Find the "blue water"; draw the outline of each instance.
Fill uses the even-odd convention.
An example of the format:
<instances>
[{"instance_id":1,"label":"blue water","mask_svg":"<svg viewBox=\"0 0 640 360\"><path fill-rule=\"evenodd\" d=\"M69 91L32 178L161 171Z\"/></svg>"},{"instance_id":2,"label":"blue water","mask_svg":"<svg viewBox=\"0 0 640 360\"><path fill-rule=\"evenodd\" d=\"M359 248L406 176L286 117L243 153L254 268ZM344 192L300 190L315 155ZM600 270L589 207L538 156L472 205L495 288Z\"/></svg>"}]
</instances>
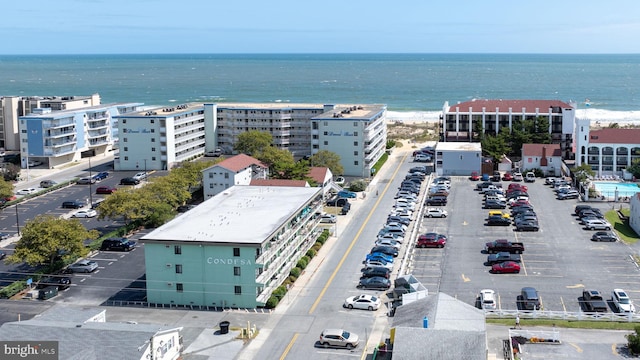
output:
<instances>
[{"instance_id":1,"label":"blue water","mask_svg":"<svg viewBox=\"0 0 640 360\"><path fill-rule=\"evenodd\" d=\"M535 99L555 99L582 103L589 98L592 108L620 111L640 110L640 55L564 55L454 54L372 54L224 55L197 54L193 55L85 55L51 56L0 56L0 95L87 95L99 92L104 103L137 101L150 105L163 105L175 102L204 101L322 103L385 103L391 111L440 111L446 100L452 104L474 98Z\"/></svg>"},{"instance_id":2,"label":"blue water","mask_svg":"<svg viewBox=\"0 0 640 360\"><path fill-rule=\"evenodd\" d=\"M630 197L639 192L640 192L640 188L634 183L610 182L597 182L593 182L593 183L597 191L606 196L611 197L615 196L615 192L618 191L618 197Z\"/></svg>"}]
</instances>

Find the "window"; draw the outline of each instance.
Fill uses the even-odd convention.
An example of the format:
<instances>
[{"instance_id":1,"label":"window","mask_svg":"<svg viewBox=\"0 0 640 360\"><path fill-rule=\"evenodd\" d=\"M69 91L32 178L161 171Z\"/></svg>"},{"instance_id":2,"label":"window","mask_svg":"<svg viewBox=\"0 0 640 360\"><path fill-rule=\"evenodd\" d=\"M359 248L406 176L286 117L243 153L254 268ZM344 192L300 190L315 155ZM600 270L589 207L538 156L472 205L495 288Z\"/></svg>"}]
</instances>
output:
<instances>
[{"instance_id":1,"label":"window","mask_svg":"<svg viewBox=\"0 0 640 360\"><path fill-rule=\"evenodd\" d=\"M151 138L151 142L155 142L155 138Z\"/></svg>"},{"instance_id":2,"label":"window","mask_svg":"<svg viewBox=\"0 0 640 360\"><path fill-rule=\"evenodd\" d=\"M176 283L176 291L179 292L183 292L183 284L181 283Z\"/></svg>"},{"instance_id":3,"label":"window","mask_svg":"<svg viewBox=\"0 0 640 360\"><path fill-rule=\"evenodd\" d=\"M326 121L324 121L324 125L325 127L328 126L328 122Z\"/></svg>"},{"instance_id":4,"label":"window","mask_svg":"<svg viewBox=\"0 0 640 360\"><path fill-rule=\"evenodd\" d=\"M324 145L327 146L328 145L328 141L324 141Z\"/></svg>"},{"instance_id":5,"label":"window","mask_svg":"<svg viewBox=\"0 0 640 360\"><path fill-rule=\"evenodd\" d=\"M353 126L356 127L357 127L358 123L359 122L353 122Z\"/></svg>"},{"instance_id":6,"label":"window","mask_svg":"<svg viewBox=\"0 0 640 360\"><path fill-rule=\"evenodd\" d=\"M212 183L210 183L209 186L210 189L213 189L214 188L214 184Z\"/></svg>"},{"instance_id":7,"label":"window","mask_svg":"<svg viewBox=\"0 0 640 360\"><path fill-rule=\"evenodd\" d=\"M223 174L225 175L225 179L229 179L229 173L228 173Z\"/></svg>"},{"instance_id":8,"label":"window","mask_svg":"<svg viewBox=\"0 0 640 360\"><path fill-rule=\"evenodd\" d=\"M358 156L358 151L354 151L354 156Z\"/></svg>"},{"instance_id":9,"label":"window","mask_svg":"<svg viewBox=\"0 0 640 360\"><path fill-rule=\"evenodd\" d=\"M328 136L328 132L326 131L324 131L324 135L327 136Z\"/></svg>"},{"instance_id":10,"label":"window","mask_svg":"<svg viewBox=\"0 0 640 360\"><path fill-rule=\"evenodd\" d=\"M234 289L236 295L240 295L242 294L241 290L241 286L235 286Z\"/></svg>"},{"instance_id":11,"label":"window","mask_svg":"<svg viewBox=\"0 0 640 360\"><path fill-rule=\"evenodd\" d=\"M151 160L154 161L156 161L156 157L154 155Z\"/></svg>"},{"instance_id":12,"label":"window","mask_svg":"<svg viewBox=\"0 0 640 360\"><path fill-rule=\"evenodd\" d=\"M354 141L354 146L358 146L358 141Z\"/></svg>"},{"instance_id":13,"label":"window","mask_svg":"<svg viewBox=\"0 0 640 360\"><path fill-rule=\"evenodd\" d=\"M123 138L123 142L127 142L129 140L126 138L127 137Z\"/></svg>"},{"instance_id":14,"label":"window","mask_svg":"<svg viewBox=\"0 0 640 360\"><path fill-rule=\"evenodd\" d=\"M209 173L209 178L212 179L213 179L214 175L213 177L214 174L213 173Z\"/></svg>"},{"instance_id":15,"label":"window","mask_svg":"<svg viewBox=\"0 0 640 360\"><path fill-rule=\"evenodd\" d=\"M128 147L124 147L123 149L124 151L128 151Z\"/></svg>"},{"instance_id":16,"label":"window","mask_svg":"<svg viewBox=\"0 0 640 360\"><path fill-rule=\"evenodd\" d=\"M360 164L359 163L358 161L354 161L354 165L356 166Z\"/></svg>"},{"instance_id":17,"label":"window","mask_svg":"<svg viewBox=\"0 0 640 360\"><path fill-rule=\"evenodd\" d=\"M127 161L129 160L127 155L126 157L125 155L124 160Z\"/></svg>"},{"instance_id":18,"label":"window","mask_svg":"<svg viewBox=\"0 0 640 360\"><path fill-rule=\"evenodd\" d=\"M126 119L122 119L122 123L125 124L126 124L127 120Z\"/></svg>"},{"instance_id":19,"label":"window","mask_svg":"<svg viewBox=\"0 0 640 360\"><path fill-rule=\"evenodd\" d=\"M240 255L240 248L233 248L233 256L235 257L239 257Z\"/></svg>"},{"instance_id":20,"label":"window","mask_svg":"<svg viewBox=\"0 0 640 360\"><path fill-rule=\"evenodd\" d=\"M358 132L354 132L354 136L358 136Z\"/></svg>"},{"instance_id":21,"label":"window","mask_svg":"<svg viewBox=\"0 0 640 360\"><path fill-rule=\"evenodd\" d=\"M151 133L155 133L155 129L151 129Z\"/></svg>"},{"instance_id":22,"label":"window","mask_svg":"<svg viewBox=\"0 0 640 360\"><path fill-rule=\"evenodd\" d=\"M240 276L241 274L241 268L239 267L235 267L233 268L234 272L234 276Z\"/></svg>"},{"instance_id":23,"label":"window","mask_svg":"<svg viewBox=\"0 0 640 360\"><path fill-rule=\"evenodd\" d=\"M152 146L151 151L155 152L157 150L155 149L157 148L153 147Z\"/></svg>"},{"instance_id":24,"label":"window","mask_svg":"<svg viewBox=\"0 0 640 360\"><path fill-rule=\"evenodd\" d=\"M178 255L182 254L181 247L181 245L175 245L174 248L174 254L178 254Z\"/></svg>"},{"instance_id":25,"label":"window","mask_svg":"<svg viewBox=\"0 0 640 360\"><path fill-rule=\"evenodd\" d=\"M176 264L175 266L175 270L176 274L181 274L182 272L182 264Z\"/></svg>"},{"instance_id":26,"label":"window","mask_svg":"<svg viewBox=\"0 0 640 360\"><path fill-rule=\"evenodd\" d=\"M153 124L155 123L155 120L154 119L150 119L150 123Z\"/></svg>"}]
</instances>

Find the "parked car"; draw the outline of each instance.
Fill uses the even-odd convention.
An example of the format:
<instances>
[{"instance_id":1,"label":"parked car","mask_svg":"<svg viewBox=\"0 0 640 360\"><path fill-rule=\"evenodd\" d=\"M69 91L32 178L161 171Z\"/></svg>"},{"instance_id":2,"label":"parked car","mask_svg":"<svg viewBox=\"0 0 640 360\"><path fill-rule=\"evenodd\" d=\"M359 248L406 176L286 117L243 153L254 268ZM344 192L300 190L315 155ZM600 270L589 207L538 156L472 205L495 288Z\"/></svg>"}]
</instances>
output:
<instances>
[{"instance_id":1,"label":"parked car","mask_svg":"<svg viewBox=\"0 0 640 360\"><path fill-rule=\"evenodd\" d=\"M419 162L428 162L432 160L430 155L424 154L418 154L414 157L414 161Z\"/></svg>"},{"instance_id":2,"label":"parked car","mask_svg":"<svg viewBox=\"0 0 640 360\"><path fill-rule=\"evenodd\" d=\"M95 261L85 260L87 259L82 259L73 264L69 265L67 269L71 272L76 273L89 273L95 271L98 267L97 263Z\"/></svg>"},{"instance_id":3,"label":"parked car","mask_svg":"<svg viewBox=\"0 0 640 360\"><path fill-rule=\"evenodd\" d=\"M85 210L80 210L76 212L71 216L74 218L91 218L97 216L97 211L93 209L83 209Z\"/></svg>"},{"instance_id":4,"label":"parked car","mask_svg":"<svg viewBox=\"0 0 640 360\"><path fill-rule=\"evenodd\" d=\"M521 293L518 299L522 308L526 310L540 310L541 306L540 298L536 289L532 287L524 287L521 289Z\"/></svg>"},{"instance_id":5,"label":"parked car","mask_svg":"<svg viewBox=\"0 0 640 360\"><path fill-rule=\"evenodd\" d=\"M0 240L5 240L10 238L12 236L8 233L0 233Z\"/></svg>"},{"instance_id":6,"label":"parked car","mask_svg":"<svg viewBox=\"0 0 640 360\"><path fill-rule=\"evenodd\" d=\"M527 172L525 175L524 181L527 182L535 182L536 177L534 172Z\"/></svg>"},{"instance_id":7,"label":"parked car","mask_svg":"<svg viewBox=\"0 0 640 360\"><path fill-rule=\"evenodd\" d=\"M84 207L86 204L84 202L78 201L64 201L61 207L63 208L74 209L78 209Z\"/></svg>"},{"instance_id":8,"label":"parked car","mask_svg":"<svg viewBox=\"0 0 640 360\"><path fill-rule=\"evenodd\" d=\"M582 305L585 311L590 312L608 312L608 307L606 302L598 290L589 289L585 289L582 294Z\"/></svg>"},{"instance_id":9,"label":"parked car","mask_svg":"<svg viewBox=\"0 0 640 360\"><path fill-rule=\"evenodd\" d=\"M539 223L536 221L525 221L527 222L518 223L516 226L516 231L524 232L525 231L531 231L535 232L539 231Z\"/></svg>"},{"instance_id":10,"label":"parked car","mask_svg":"<svg viewBox=\"0 0 640 360\"><path fill-rule=\"evenodd\" d=\"M373 311L377 310L381 305L381 299L373 295L365 294L360 295L352 296L346 299L343 304L343 308L354 309L359 309Z\"/></svg>"},{"instance_id":11,"label":"parked car","mask_svg":"<svg viewBox=\"0 0 640 360\"><path fill-rule=\"evenodd\" d=\"M495 199L489 199L491 200L486 200L484 206L485 209L505 209L507 206L506 202Z\"/></svg>"},{"instance_id":12,"label":"parked car","mask_svg":"<svg viewBox=\"0 0 640 360\"><path fill-rule=\"evenodd\" d=\"M361 278L356 288L363 289L369 289L386 290L390 288L391 284L390 279L383 277L370 277L366 278Z\"/></svg>"},{"instance_id":13,"label":"parked car","mask_svg":"<svg viewBox=\"0 0 640 360\"><path fill-rule=\"evenodd\" d=\"M599 241L614 242L618 240L617 236L613 233L609 231L597 231L592 235L591 240L601 242Z\"/></svg>"},{"instance_id":14,"label":"parked car","mask_svg":"<svg viewBox=\"0 0 640 360\"><path fill-rule=\"evenodd\" d=\"M47 188L52 187L58 184L56 181L52 180L42 180L39 185L42 188Z\"/></svg>"},{"instance_id":15,"label":"parked car","mask_svg":"<svg viewBox=\"0 0 640 360\"><path fill-rule=\"evenodd\" d=\"M376 245L371 249L370 254L381 253L389 256L396 257L397 257L399 253L397 248L392 246L378 245Z\"/></svg>"},{"instance_id":16,"label":"parked car","mask_svg":"<svg viewBox=\"0 0 640 360\"><path fill-rule=\"evenodd\" d=\"M103 240L103 241L100 247L100 251L130 251L134 249L136 245L136 242L125 238L111 238Z\"/></svg>"},{"instance_id":17,"label":"parked car","mask_svg":"<svg viewBox=\"0 0 640 360\"><path fill-rule=\"evenodd\" d=\"M83 177L78 179L77 178L76 184L87 185L96 183L96 179L91 177Z\"/></svg>"},{"instance_id":18,"label":"parked car","mask_svg":"<svg viewBox=\"0 0 640 360\"><path fill-rule=\"evenodd\" d=\"M371 266L372 267L367 267L361 270L362 274L361 278L362 277L374 277L376 276L388 278L390 277L391 271L389 268L385 267Z\"/></svg>"},{"instance_id":19,"label":"parked car","mask_svg":"<svg viewBox=\"0 0 640 360\"><path fill-rule=\"evenodd\" d=\"M207 157L219 157L224 154L221 148L218 148L212 151L205 152L204 156Z\"/></svg>"},{"instance_id":20,"label":"parked car","mask_svg":"<svg viewBox=\"0 0 640 360\"><path fill-rule=\"evenodd\" d=\"M391 239L379 239L375 241L375 246L387 246L396 248L398 250L401 248L402 244L400 241L398 241Z\"/></svg>"},{"instance_id":21,"label":"parked car","mask_svg":"<svg viewBox=\"0 0 640 360\"><path fill-rule=\"evenodd\" d=\"M139 172L132 176L132 177L137 180L141 181L147 179L148 175L147 172Z\"/></svg>"},{"instance_id":22,"label":"parked car","mask_svg":"<svg viewBox=\"0 0 640 360\"><path fill-rule=\"evenodd\" d=\"M109 186L100 186L96 188L96 194L111 194L116 191L117 191L117 188Z\"/></svg>"},{"instance_id":23,"label":"parked car","mask_svg":"<svg viewBox=\"0 0 640 360\"><path fill-rule=\"evenodd\" d=\"M108 172L104 171L100 172L99 172L94 175L93 174L93 178L97 181L100 181L105 179L108 178L109 174Z\"/></svg>"},{"instance_id":24,"label":"parked car","mask_svg":"<svg viewBox=\"0 0 640 360\"><path fill-rule=\"evenodd\" d=\"M377 236L377 240L393 240L401 243L403 241L404 237L405 236L401 233L382 233L384 234L380 234Z\"/></svg>"},{"instance_id":25,"label":"parked car","mask_svg":"<svg viewBox=\"0 0 640 360\"><path fill-rule=\"evenodd\" d=\"M431 233L421 234L418 238L416 244L416 248L442 248L446 245L447 239L446 235L442 234L435 233Z\"/></svg>"},{"instance_id":26,"label":"parked car","mask_svg":"<svg viewBox=\"0 0 640 360\"><path fill-rule=\"evenodd\" d=\"M523 181L523 175L519 172L515 172L514 174L513 172L513 177L512 181L517 182Z\"/></svg>"},{"instance_id":27,"label":"parked car","mask_svg":"<svg viewBox=\"0 0 640 360\"><path fill-rule=\"evenodd\" d=\"M495 216L495 215L488 218L487 217L486 224L488 226L507 226L511 225L511 220L502 216Z\"/></svg>"},{"instance_id":28,"label":"parked car","mask_svg":"<svg viewBox=\"0 0 640 360\"><path fill-rule=\"evenodd\" d=\"M431 206L436 205L446 205L447 203L447 197L445 196L431 196L433 197L429 197L426 201L426 205Z\"/></svg>"},{"instance_id":29,"label":"parked car","mask_svg":"<svg viewBox=\"0 0 640 360\"><path fill-rule=\"evenodd\" d=\"M337 196L340 198L357 198L357 193L350 191L344 190L337 192Z\"/></svg>"},{"instance_id":30,"label":"parked car","mask_svg":"<svg viewBox=\"0 0 640 360\"><path fill-rule=\"evenodd\" d=\"M373 252L375 253L370 253L366 255L365 261L375 261L380 260L384 261L388 263L392 263L394 262L394 258L392 255L388 255L384 253L378 252Z\"/></svg>"},{"instance_id":31,"label":"parked car","mask_svg":"<svg viewBox=\"0 0 640 360\"><path fill-rule=\"evenodd\" d=\"M184 213L190 210L195 208L197 206L193 204L184 204L186 205L181 205L176 208L176 211L180 213Z\"/></svg>"},{"instance_id":32,"label":"parked car","mask_svg":"<svg viewBox=\"0 0 640 360\"><path fill-rule=\"evenodd\" d=\"M320 223L335 223L337 222L337 218L335 215L331 214L322 214L320 217Z\"/></svg>"},{"instance_id":33,"label":"parked car","mask_svg":"<svg viewBox=\"0 0 640 360\"><path fill-rule=\"evenodd\" d=\"M494 291L490 289L483 289L482 291L481 289L479 296L479 300L480 308L486 310L495 310L497 307L497 303L496 298L495 291Z\"/></svg>"},{"instance_id":34,"label":"parked car","mask_svg":"<svg viewBox=\"0 0 640 360\"><path fill-rule=\"evenodd\" d=\"M431 218L437 217L438 218L446 218L448 215L447 211L441 208L427 208L424 214L424 217Z\"/></svg>"},{"instance_id":35,"label":"parked car","mask_svg":"<svg viewBox=\"0 0 640 360\"><path fill-rule=\"evenodd\" d=\"M589 230L611 230L612 227L611 224L604 220L598 219L593 219L595 220L591 220L585 221L585 228Z\"/></svg>"},{"instance_id":36,"label":"parked car","mask_svg":"<svg viewBox=\"0 0 640 360\"><path fill-rule=\"evenodd\" d=\"M358 346L359 342L358 335L349 332L341 329L326 329L321 333L319 342L321 346L327 347L331 346L336 347L345 347L349 349L352 349Z\"/></svg>"},{"instance_id":37,"label":"parked car","mask_svg":"<svg viewBox=\"0 0 640 360\"><path fill-rule=\"evenodd\" d=\"M349 203L348 199L344 198L336 197L327 201L326 204L328 206L341 207Z\"/></svg>"},{"instance_id":38,"label":"parked car","mask_svg":"<svg viewBox=\"0 0 640 360\"><path fill-rule=\"evenodd\" d=\"M126 177L120 180L120 185L136 185L140 184L140 180L136 179L132 177Z\"/></svg>"},{"instance_id":39,"label":"parked car","mask_svg":"<svg viewBox=\"0 0 640 360\"><path fill-rule=\"evenodd\" d=\"M0 260L4 260L2 259L6 258L7 255L5 251L1 250L0 251Z\"/></svg>"},{"instance_id":40,"label":"parked car","mask_svg":"<svg viewBox=\"0 0 640 360\"><path fill-rule=\"evenodd\" d=\"M29 160L28 162L28 166L30 167L34 167L39 166L43 164L43 162L38 160Z\"/></svg>"},{"instance_id":41,"label":"parked car","mask_svg":"<svg viewBox=\"0 0 640 360\"><path fill-rule=\"evenodd\" d=\"M484 265L491 265L507 261L512 261L520 263L521 261L521 255L517 254L512 254L508 252L501 252L497 253L487 255L487 260Z\"/></svg>"},{"instance_id":42,"label":"parked car","mask_svg":"<svg viewBox=\"0 0 640 360\"><path fill-rule=\"evenodd\" d=\"M391 262L387 262L383 260L365 260L363 263L365 268L374 267L384 267L389 269L393 269L394 264Z\"/></svg>"},{"instance_id":43,"label":"parked car","mask_svg":"<svg viewBox=\"0 0 640 360\"><path fill-rule=\"evenodd\" d=\"M480 176L477 171L476 173L475 171L473 172L472 172L469 178L472 181L478 181L480 180Z\"/></svg>"},{"instance_id":44,"label":"parked car","mask_svg":"<svg viewBox=\"0 0 640 360\"><path fill-rule=\"evenodd\" d=\"M387 218L387 223L390 222L395 222L400 223L406 226L408 226L409 225L411 220L405 217L403 217L395 215L389 215Z\"/></svg>"},{"instance_id":45,"label":"parked car","mask_svg":"<svg viewBox=\"0 0 640 360\"><path fill-rule=\"evenodd\" d=\"M18 195L22 196L34 194L38 192L38 190L34 188L27 188L19 190L16 193L16 195Z\"/></svg>"},{"instance_id":46,"label":"parked car","mask_svg":"<svg viewBox=\"0 0 640 360\"><path fill-rule=\"evenodd\" d=\"M513 179L513 177L511 173L507 172L502 176L502 180L505 181L512 181Z\"/></svg>"},{"instance_id":47,"label":"parked car","mask_svg":"<svg viewBox=\"0 0 640 360\"><path fill-rule=\"evenodd\" d=\"M633 303L630 298L624 290L619 288L612 291L612 296L611 300L618 312L623 313L635 313L635 307Z\"/></svg>"},{"instance_id":48,"label":"parked car","mask_svg":"<svg viewBox=\"0 0 640 360\"><path fill-rule=\"evenodd\" d=\"M49 276L41 279L37 284L36 289L43 289L50 286L56 286L60 291L67 289L71 286L71 278L67 276Z\"/></svg>"},{"instance_id":49,"label":"parked car","mask_svg":"<svg viewBox=\"0 0 640 360\"><path fill-rule=\"evenodd\" d=\"M492 265L490 272L493 273L497 274L508 273L519 273L520 271L520 266L518 263L511 261L507 261L502 263Z\"/></svg>"}]
</instances>

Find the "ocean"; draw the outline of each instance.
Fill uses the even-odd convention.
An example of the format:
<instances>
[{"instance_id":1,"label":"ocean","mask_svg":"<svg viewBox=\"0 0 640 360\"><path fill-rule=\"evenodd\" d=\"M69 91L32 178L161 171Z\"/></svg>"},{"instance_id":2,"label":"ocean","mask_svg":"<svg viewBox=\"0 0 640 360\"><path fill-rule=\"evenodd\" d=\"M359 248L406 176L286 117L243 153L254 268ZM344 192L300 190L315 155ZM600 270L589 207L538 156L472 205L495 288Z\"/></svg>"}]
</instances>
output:
<instances>
[{"instance_id":1,"label":"ocean","mask_svg":"<svg viewBox=\"0 0 640 360\"><path fill-rule=\"evenodd\" d=\"M103 103L132 102L163 106L173 103L198 102L260 102L346 104L369 103L386 104L392 117L412 117L428 121L437 119L445 101L452 104L473 99L553 99L576 102L580 111L593 121L614 122L640 122L640 55L461 54L158 54L154 55L100 55L0 56L0 96L56 95L60 96L100 94Z\"/></svg>"}]
</instances>

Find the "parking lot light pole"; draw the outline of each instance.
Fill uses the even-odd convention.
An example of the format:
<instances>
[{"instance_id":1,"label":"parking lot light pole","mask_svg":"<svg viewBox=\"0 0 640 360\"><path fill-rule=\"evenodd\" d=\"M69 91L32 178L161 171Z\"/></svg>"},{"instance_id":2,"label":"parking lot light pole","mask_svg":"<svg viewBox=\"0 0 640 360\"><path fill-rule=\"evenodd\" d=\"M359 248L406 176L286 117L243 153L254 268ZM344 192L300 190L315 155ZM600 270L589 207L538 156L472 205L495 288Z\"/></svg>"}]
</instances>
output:
<instances>
[{"instance_id":1,"label":"parking lot light pole","mask_svg":"<svg viewBox=\"0 0 640 360\"><path fill-rule=\"evenodd\" d=\"M91 160L92 159L88 158L89 166L89 191L90 207L94 206L93 205L92 194L92 182L93 178L92 177Z\"/></svg>"},{"instance_id":2,"label":"parking lot light pole","mask_svg":"<svg viewBox=\"0 0 640 360\"><path fill-rule=\"evenodd\" d=\"M20 235L19 214L18 216L18 203L15 204L16 222L17 230L17 234Z\"/></svg>"}]
</instances>

